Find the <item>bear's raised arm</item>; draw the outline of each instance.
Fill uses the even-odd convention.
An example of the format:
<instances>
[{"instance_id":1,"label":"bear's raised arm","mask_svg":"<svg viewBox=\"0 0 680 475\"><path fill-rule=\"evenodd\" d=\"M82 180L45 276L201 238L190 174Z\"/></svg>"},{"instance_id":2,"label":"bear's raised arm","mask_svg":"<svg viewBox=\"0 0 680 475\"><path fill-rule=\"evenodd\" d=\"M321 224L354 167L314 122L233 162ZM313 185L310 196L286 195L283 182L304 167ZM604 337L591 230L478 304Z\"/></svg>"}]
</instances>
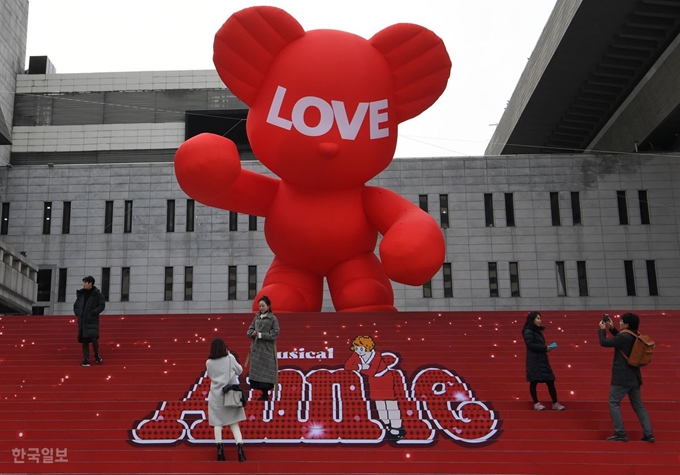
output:
<instances>
[{"instance_id":1,"label":"bear's raised arm","mask_svg":"<svg viewBox=\"0 0 680 475\"><path fill-rule=\"evenodd\" d=\"M191 138L181 145L175 155L175 174L182 190L197 201L205 205L257 216L266 216L278 189L279 180L247 170L242 169L238 152L234 143L230 140L219 135L204 133Z\"/></svg>"}]
</instances>

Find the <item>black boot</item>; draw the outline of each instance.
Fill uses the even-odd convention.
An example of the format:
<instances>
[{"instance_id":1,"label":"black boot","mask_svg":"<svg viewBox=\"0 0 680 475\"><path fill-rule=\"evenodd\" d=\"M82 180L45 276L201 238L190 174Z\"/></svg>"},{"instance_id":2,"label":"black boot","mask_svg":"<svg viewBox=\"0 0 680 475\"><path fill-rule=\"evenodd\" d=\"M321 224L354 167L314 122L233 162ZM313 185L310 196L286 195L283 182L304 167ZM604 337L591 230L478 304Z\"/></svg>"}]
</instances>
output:
<instances>
[{"instance_id":1,"label":"black boot","mask_svg":"<svg viewBox=\"0 0 680 475\"><path fill-rule=\"evenodd\" d=\"M225 461L224 451L223 448L223 444L221 443L217 443L217 461Z\"/></svg>"},{"instance_id":2,"label":"black boot","mask_svg":"<svg viewBox=\"0 0 680 475\"><path fill-rule=\"evenodd\" d=\"M237 446L238 458L239 462L243 462L247 460L243 450L243 445L242 443L238 443Z\"/></svg>"}]
</instances>

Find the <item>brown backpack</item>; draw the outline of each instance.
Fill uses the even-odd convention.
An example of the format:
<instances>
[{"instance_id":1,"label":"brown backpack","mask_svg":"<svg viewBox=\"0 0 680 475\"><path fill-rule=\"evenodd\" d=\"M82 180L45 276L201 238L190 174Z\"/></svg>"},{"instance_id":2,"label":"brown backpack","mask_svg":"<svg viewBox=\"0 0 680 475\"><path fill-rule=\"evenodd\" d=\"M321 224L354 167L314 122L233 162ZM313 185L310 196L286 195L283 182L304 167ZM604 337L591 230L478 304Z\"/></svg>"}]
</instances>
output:
<instances>
[{"instance_id":1,"label":"brown backpack","mask_svg":"<svg viewBox=\"0 0 680 475\"><path fill-rule=\"evenodd\" d=\"M622 350L619 350L627 361L629 365L636 367L641 367L650 363L654 353L655 347L655 343L650 336L637 333L630 330L621 330L624 332L631 334L636 338L633 346L630 355L626 356Z\"/></svg>"}]
</instances>

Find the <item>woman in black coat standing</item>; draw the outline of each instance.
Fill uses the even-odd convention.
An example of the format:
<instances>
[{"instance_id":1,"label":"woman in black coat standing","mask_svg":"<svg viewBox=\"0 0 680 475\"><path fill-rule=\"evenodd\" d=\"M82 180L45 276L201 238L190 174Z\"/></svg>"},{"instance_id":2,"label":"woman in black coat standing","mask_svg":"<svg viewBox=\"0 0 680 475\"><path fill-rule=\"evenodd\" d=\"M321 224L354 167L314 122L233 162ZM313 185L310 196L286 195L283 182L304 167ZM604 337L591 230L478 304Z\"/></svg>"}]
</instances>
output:
<instances>
[{"instance_id":1,"label":"woman in black coat standing","mask_svg":"<svg viewBox=\"0 0 680 475\"><path fill-rule=\"evenodd\" d=\"M534 405L534 410L541 411L546 407L540 403L537 396L537 384L542 382L546 384L553 403L552 408L557 411L561 411L565 409L558 401L557 395L554 382L556 378L551 368L547 353L553 350L553 346L546 346L545 339L542 333L545 327L541 326L542 320L540 313L536 312L531 312L527 315L525 324L522 330L522 334L527 348L526 365L526 378L530 383L530 392Z\"/></svg>"}]
</instances>

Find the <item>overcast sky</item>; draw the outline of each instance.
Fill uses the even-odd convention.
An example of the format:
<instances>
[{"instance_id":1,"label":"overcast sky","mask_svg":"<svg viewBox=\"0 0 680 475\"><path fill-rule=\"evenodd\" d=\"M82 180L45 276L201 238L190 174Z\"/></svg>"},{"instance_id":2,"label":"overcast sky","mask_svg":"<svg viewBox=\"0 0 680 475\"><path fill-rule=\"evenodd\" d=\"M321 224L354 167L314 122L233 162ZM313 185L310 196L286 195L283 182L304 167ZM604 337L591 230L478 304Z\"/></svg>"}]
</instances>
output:
<instances>
[{"instance_id":1,"label":"overcast sky","mask_svg":"<svg viewBox=\"0 0 680 475\"><path fill-rule=\"evenodd\" d=\"M389 25L402 22L416 23L432 30L443 39L453 64L447 89L436 104L419 116L400 125L397 157L472 156L482 155L547 20L557 0L361 0L272 0L260 2L229 0L118 0L114 2L95 0L30 0L29 11L27 57L47 55L60 73L212 69L212 45L214 34L233 12L252 5L270 5L282 8L295 17L305 29L338 29L368 38Z\"/></svg>"}]
</instances>

